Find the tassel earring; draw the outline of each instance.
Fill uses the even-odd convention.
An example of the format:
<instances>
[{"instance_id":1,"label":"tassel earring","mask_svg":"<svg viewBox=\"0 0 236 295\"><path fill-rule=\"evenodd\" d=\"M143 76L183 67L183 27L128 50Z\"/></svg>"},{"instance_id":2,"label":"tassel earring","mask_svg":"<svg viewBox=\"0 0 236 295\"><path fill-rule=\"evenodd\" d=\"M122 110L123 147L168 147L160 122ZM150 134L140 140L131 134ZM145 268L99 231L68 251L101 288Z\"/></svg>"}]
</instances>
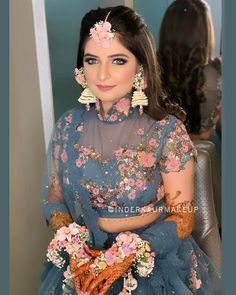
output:
<instances>
[{"instance_id":1,"label":"tassel earring","mask_svg":"<svg viewBox=\"0 0 236 295\"><path fill-rule=\"evenodd\" d=\"M147 97L143 91L145 89L146 85L144 78L144 71L142 66L141 66L138 72L135 76L133 86L136 90L133 92L131 104L133 108L137 106L139 106L139 111L141 116L143 113L143 106L147 106L148 105L148 101Z\"/></svg>"},{"instance_id":2,"label":"tassel earring","mask_svg":"<svg viewBox=\"0 0 236 295\"><path fill-rule=\"evenodd\" d=\"M76 79L77 83L81 85L84 89L81 94L78 100L81 103L86 105L86 110L89 111L90 109L90 103L96 103L96 98L90 89L89 89L85 78L84 71L83 67L82 67L79 69L76 68L74 72L75 76L75 81Z\"/></svg>"}]
</instances>

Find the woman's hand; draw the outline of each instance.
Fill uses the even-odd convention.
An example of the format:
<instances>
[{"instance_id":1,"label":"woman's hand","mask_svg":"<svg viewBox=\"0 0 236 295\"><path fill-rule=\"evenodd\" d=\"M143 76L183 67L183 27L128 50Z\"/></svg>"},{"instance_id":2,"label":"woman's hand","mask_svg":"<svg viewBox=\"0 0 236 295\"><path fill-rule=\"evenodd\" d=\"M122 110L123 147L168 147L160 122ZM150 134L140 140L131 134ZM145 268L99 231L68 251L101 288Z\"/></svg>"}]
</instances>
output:
<instances>
[{"instance_id":1,"label":"woman's hand","mask_svg":"<svg viewBox=\"0 0 236 295\"><path fill-rule=\"evenodd\" d=\"M108 290L114 282L127 272L130 268L135 258L135 254L132 254L127 257L121 262L120 263L116 263L106 268L96 277L94 273L90 270L89 274L85 279L81 290L89 294L94 294L105 295Z\"/></svg>"},{"instance_id":2,"label":"woman's hand","mask_svg":"<svg viewBox=\"0 0 236 295\"><path fill-rule=\"evenodd\" d=\"M82 294L82 292L84 292L86 286L87 289L87 284L95 277L91 276L90 269L90 265L93 264L93 263L97 256L98 256L104 251L99 250L95 250L91 249L87 246L84 246L84 250L92 257L90 261L84 264L78 268L77 266L77 262L72 258L70 258L70 270L72 274L75 287L77 294ZM86 279L86 284L84 287L85 281ZM97 294L99 293L93 293L93 295Z\"/></svg>"}]
</instances>

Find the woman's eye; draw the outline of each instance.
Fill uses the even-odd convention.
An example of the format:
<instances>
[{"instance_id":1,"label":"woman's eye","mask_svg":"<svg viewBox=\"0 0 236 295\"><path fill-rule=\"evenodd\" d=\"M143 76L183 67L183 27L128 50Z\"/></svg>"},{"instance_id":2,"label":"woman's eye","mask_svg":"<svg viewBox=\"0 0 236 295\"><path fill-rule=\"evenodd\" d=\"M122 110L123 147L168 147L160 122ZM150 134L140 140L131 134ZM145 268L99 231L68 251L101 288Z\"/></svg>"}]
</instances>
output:
<instances>
[{"instance_id":1,"label":"woman's eye","mask_svg":"<svg viewBox=\"0 0 236 295\"><path fill-rule=\"evenodd\" d=\"M87 58L83 61L85 62L89 64L90 65L98 63L96 62L98 61L94 58Z\"/></svg>"},{"instance_id":2,"label":"woman's eye","mask_svg":"<svg viewBox=\"0 0 236 295\"><path fill-rule=\"evenodd\" d=\"M122 65L126 64L127 62L127 60L122 58L117 58L113 60L113 64Z\"/></svg>"}]
</instances>

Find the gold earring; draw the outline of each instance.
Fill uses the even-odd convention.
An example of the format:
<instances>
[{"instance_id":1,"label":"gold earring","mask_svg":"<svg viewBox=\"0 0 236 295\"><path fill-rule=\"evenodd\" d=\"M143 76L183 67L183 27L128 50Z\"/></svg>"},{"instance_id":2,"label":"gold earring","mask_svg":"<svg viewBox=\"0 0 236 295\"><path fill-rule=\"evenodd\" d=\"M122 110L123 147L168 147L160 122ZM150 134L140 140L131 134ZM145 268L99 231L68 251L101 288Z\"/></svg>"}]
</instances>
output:
<instances>
[{"instance_id":1,"label":"gold earring","mask_svg":"<svg viewBox=\"0 0 236 295\"><path fill-rule=\"evenodd\" d=\"M133 108L137 106L139 106L139 111L142 116L143 112L143 106L147 106L148 105L148 101L147 97L143 91L145 89L145 85L144 72L142 65L139 69L138 73L135 76L133 86L136 90L133 93L132 97L131 104Z\"/></svg>"},{"instance_id":2,"label":"gold earring","mask_svg":"<svg viewBox=\"0 0 236 295\"><path fill-rule=\"evenodd\" d=\"M82 67L79 69L76 68L74 72L75 76L75 79L79 85L81 85L84 89L81 94L78 100L81 104L85 104L86 106L86 110L89 111L90 109L90 103L96 103L96 99L97 100L95 96L90 89L87 84L87 83L84 72L84 68Z\"/></svg>"}]
</instances>

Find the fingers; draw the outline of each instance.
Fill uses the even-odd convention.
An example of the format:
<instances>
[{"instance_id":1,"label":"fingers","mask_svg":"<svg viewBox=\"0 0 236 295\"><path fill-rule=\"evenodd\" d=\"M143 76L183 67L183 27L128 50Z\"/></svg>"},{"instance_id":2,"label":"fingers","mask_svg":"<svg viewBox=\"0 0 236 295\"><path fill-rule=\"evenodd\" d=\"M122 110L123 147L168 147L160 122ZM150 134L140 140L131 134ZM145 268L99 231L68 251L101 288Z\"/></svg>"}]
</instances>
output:
<instances>
[{"instance_id":1,"label":"fingers","mask_svg":"<svg viewBox=\"0 0 236 295\"><path fill-rule=\"evenodd\" d=\"M89 273L85 278L82 284L81 289L84 293L85 292L91 283L94 279L94 275L91 273Z\"/></svg>"},{"instance_id":2,"label":"fingers","mask_svg":"<svg viewBox=\"0 0 236 295\"><path fill-rule=\"evenodd\" d=\"M91 249L86 245L85 244L84 249L88 255L89 254L91 257L95 258L101 254L103 252L100 250L95 249Z\"/></svg>"},{"instance_id":3,"label":"fingers","mask_svg":"<svg viewBox=\"0 0 236 295\"><path fill-rule=\"evenodd\" d=\"M103 286L100 290L99 295L104 295L106 294L108 290L115 281L120 278L120 275L118 274L114 275L113 275L108 278L103 285Z\"/></svg>"},{"instance_id":4,"label":"fingers","mask_svg":"<svg viewBox=\"0 0 236 295\"><path fill-rule=\"evenodd\" d=\"M86 263L81 266L75 271L72 273L72 275L74 278L89 270L89 267L91 263L91 261L90 261Z\"/></svg>"}]
</instances>

